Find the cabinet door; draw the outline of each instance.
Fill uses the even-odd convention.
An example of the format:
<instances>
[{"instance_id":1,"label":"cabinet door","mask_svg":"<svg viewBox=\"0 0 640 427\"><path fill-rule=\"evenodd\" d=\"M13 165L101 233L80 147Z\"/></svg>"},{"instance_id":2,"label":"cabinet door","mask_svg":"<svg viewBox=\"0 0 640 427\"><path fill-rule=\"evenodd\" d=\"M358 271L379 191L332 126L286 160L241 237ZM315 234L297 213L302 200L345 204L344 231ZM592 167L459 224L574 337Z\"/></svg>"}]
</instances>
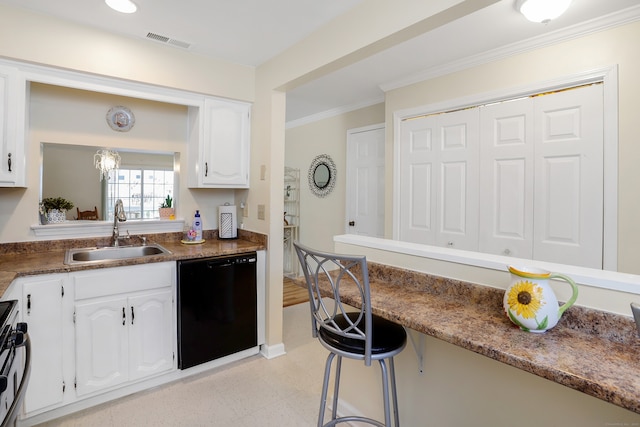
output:
<instances>
[{"instance_id":1,"label":"cabinet door","mask_svg":"<svg viewBox=\"0 0 640 427\"><path fill-rule=\"evenodd\" d=\"M26 414L45 408L57 405L62 403L64 383L63 372L63 315L62 290L64 283L64 276L45 276L23 281L22 305L23 321L28 322L29 334L32 348L31 359L31 373L24 403Z\"/></svg>"},{"instance_id":2,"label":"cabinet door","mask_svg":"<svg viewBox=\"0 0 640 427\"><path fill-rule=\"evenodd\" d=\"M99 298L76 303L76 346L77 392L79 396L120 384L128 380L128 362L127 307L127 299L121 296Z\"/></svg>"},{"instance_id":3,"label":"cabinet door","mask_svg":"<svg viewBox=\"0 0 640 427\"><path fill-rule=\"evenodd\" d=\"M129 380L136 380L159 372L170 370L173 366L174 344L173 311L173 305L171 288L164 289L129 298L129 376Z\"/></svg>"},{"instance_id":4,"label":"cabinet door","mask_svg":"<svg viewBox=\"0 0 640 427\"><path fill-rule=\"evenodd\" d=\"M26 90L25 81L19 77L18 70L10 67L0 66L0 186L4 187L25 186L26 174L25 168L24 137Z\"/></svg>"},{"instance_id":5,"label":"cabinet door","mask_svg":"<svg viewBox=\"0 0 640 427\"><path fill-rule=\"evenodd\" d=\"M210 99L206 99L204 109L204 131L203 164L201 165L202 181L204 187L248 188L249 183L249 151L250 147L249 128L250 108L249 104Z\"/></svg>"}]
</instances>

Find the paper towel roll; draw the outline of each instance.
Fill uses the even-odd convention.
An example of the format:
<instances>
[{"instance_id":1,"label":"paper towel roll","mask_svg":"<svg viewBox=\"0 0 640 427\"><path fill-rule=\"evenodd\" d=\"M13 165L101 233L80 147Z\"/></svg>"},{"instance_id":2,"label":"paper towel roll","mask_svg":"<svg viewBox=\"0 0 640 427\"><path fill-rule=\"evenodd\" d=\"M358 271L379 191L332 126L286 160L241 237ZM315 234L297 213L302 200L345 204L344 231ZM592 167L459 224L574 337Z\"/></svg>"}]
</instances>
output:
<instances>
[{"instance_id":1,"label":"paper towel roll","mask_svg":"<svg viewBox=\"0 0 640 427\"><path fill-rule=\"evenodd\" d=\"M219 239L233 239L237 238L237 229L236 206L232 205L223 205L219 207Z\"/></svg>"}]
</instances>

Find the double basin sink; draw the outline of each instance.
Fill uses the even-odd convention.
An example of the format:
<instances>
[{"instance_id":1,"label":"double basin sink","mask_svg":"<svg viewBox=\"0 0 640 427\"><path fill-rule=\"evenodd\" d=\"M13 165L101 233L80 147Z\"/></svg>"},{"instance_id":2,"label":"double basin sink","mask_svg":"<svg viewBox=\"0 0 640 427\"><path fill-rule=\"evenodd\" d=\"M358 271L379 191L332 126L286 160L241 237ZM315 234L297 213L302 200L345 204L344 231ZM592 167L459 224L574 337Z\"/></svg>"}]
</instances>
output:
<instances>
[{"instance_id":1,"label":"double basin sink","mask_svg":"<svg viewBox=\"0 0 640 427\"><path fill-rule=\"evenodd\" d=\"M150 245L132 246L106 247L76 248L67 250L65 255L64 264L68 265L89 264L105 263L129 259L142 258L150 256L171 254L171 252L160 245L156 244L148 244Z\"/></svg>"}]
</instances>

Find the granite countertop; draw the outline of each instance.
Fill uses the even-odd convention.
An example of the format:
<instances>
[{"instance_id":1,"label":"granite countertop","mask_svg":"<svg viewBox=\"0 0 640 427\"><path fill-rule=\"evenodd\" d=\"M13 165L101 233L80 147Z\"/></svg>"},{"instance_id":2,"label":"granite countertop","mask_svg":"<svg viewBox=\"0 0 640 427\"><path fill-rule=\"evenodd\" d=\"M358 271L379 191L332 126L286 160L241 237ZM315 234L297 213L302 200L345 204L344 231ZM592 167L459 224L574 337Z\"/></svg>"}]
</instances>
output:
<instances>
[{"instance_id":1,"label":"granite countertop","mask_svg":"<svg viewBox=\"0 0 640 427\"><path fill-rule=\"evenodd\" d=\"M225 255L230 255L267 249L267 238L263 235L239 229L238 239L228 240L221 240L217 238L217 230L209 230L204 233L205 242L197 245L186 245L181 243L182 233L172 233L152 235L147 236L147 244L157 243L169 250L172 254L148 256L140 258L112 261L106 263L78 265L65 265L63 261L67 249L101 246L108 246L108 241L104 239L61 240L55 241L10 243L0 244L0 296L4 294L13 280L18 277L25 276L57 273L140 264L145 263L171 261Z\"/></svg>"},{"instance_id":2,"label":"granite countertop","mask_svg":"<svg viewBox=\"0 0 640 427\"><path fill-rule=\"evenodd\" d=\"M624 316L573 306L566 311L557 326L541 334L524 332L511 323L504 313L502 305L504 290L457 281L369 262L372 308L374 313L412 329L515 367L640 414L640 341L633 320ZM348 304L359 307L359 295L344 286L341 290L341 299Z\"/></svg>"}]
</instances>

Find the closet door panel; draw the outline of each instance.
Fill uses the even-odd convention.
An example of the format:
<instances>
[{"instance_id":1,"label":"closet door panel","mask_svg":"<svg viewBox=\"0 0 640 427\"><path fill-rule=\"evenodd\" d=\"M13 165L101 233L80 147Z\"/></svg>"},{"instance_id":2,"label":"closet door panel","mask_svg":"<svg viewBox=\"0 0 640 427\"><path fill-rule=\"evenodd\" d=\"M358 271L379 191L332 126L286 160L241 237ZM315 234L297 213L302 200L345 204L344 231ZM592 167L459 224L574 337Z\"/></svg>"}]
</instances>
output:
<instances>
[{"instance_id":1,"label":"closet door panel","mask_svg":"<svg viewBox=\"0 0 640 427\"><path fill-rule=\"evenodd\" d=\"M534 214L534 259L602 269L603 219L603 89L601 84L589 86L534 98L535 118L536 122L535 145L536 182Z\"/></svg>"},{"instance_id":2,"label":"closet door panel","mask_svg":"<svg viewBox=\"0 0 640 427\"><path fill-rule=\"evenodd\" d=\"M480 123L481 147L480 162L479 247L481 252L525 258L531 258L533 253L532 241L533 237L533 188L534 184L533 169L533 106L529 99L520 100L486 106L480 109Z\"/></svg>"},{"instance_id":3,"label":"closet door panel","mask_svg":"<svg viewBox=\"0 0 640 427\"><path fill-rule=\"evenodd\" d=\"M434 197L434 166L439 160L438 152L434 148L434 139L436 119L428 116L404 121L401 126L401 134L400 167L402 171L400 182L400 240L410 242L426 244L435 244L434 222L436 205Z\"/></svg>"},{"instance_id":4,"label":"closet door panel","mask_svg":"<svg viewBox=\"0 0 640 427\"><path fill-rule=\"evenodd\" d=\"M439 144L440 152L437 201L438 208L437 225L437 244L457 249L470 250L478 250L478 183L479 167L478 163L479 147L479 109L472 109L448 113L437 116L440 139Z\"/></svg>"}]
</instances>

